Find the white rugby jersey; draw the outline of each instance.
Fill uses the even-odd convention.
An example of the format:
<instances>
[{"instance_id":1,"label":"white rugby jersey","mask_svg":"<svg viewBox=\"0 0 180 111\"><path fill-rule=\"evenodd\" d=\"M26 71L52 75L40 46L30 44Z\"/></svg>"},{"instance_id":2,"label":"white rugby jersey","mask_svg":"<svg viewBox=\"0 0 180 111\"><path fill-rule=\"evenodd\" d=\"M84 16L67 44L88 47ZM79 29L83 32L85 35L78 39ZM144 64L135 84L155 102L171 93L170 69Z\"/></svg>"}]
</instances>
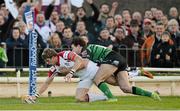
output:
<instances>
[{"instance_id":1,"label":"white rugby jersey","mask_svg":"<svg viewBox=\"0 0 180 111\"><path fill-rule=\"evenodd\" d=\"M57 56L58 58L58 63L57 64L50 67L50 69L48 73L48 77L55 76L54 74L60 73L61 71L60 72L61 67L65 67L68 68L73 67L74 63L74 59L77 54L71 51L62 51L60 52L59 52ZM71 59L70 56L68 55L73 54L73 56Z\"/></svg>"},{"instance_id":2,"label":"white rugby jersey","mask_svg":"<svg viewBox=\"0 0 180 111\"><path fill-rule=\"evenodd\" d=\"M59 53L58 54L58 63L50 68L49 72L48 73L48 77L53 77L57 75L57 73L60 73L61 71L60 69L63 67L69 68L73 67L74 63L75 56L77 56L77 54L71 51L63 51ZM98 69L98 68L97 64L91 61L89 61L87 67L78 71L74 73L75 76L80 77L81 80L84 79L88 78L93 79ZM70 56L71 53L71 58Z\"/></svg>"}]
</instances>

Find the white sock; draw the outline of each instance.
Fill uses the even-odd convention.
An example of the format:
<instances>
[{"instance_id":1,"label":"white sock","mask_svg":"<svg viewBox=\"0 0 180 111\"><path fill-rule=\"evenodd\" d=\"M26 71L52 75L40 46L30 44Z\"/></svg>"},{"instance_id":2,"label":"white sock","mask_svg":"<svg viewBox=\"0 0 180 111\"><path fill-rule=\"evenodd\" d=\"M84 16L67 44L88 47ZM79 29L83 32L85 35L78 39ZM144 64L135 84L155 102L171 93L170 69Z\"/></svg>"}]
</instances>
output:
<instances>
[{"instance_id":1,"label":"white sock","mask_svg":"<svg viewBox=\"0 0 180 111\"><path fill-rule=\"evenodd\" d=\"M137 76L138 76L139 72L138 70L133 70L128 72L129 74L130 79L131 78Z\"/></svg>"},{"instance_id":2,"label":"white sock","mask_svg":"<svg viewBox=\"0 0 180 111\"><path fill-rule=\"evenodd\" d=\"M89 98L89 102L97 101L101 101L108 100L108 98L104 95L92 93L88 93Z\"/></svg>"}]
</instances>

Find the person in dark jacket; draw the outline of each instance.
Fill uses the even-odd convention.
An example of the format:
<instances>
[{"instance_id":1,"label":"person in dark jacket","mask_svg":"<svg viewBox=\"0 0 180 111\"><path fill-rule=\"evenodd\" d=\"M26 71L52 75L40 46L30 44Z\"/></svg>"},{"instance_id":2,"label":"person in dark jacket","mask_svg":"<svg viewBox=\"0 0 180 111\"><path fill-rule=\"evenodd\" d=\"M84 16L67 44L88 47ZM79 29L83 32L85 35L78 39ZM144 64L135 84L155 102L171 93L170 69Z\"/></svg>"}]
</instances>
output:
<instances>
[{"instance_id":1,"label":"person in dark jacket","mask_svg":"<svg viewBox=\"0 0 180 111\"><path fill-rule=\"evenodd\" d=\"M124 40L123 39L122 44L126 45L128 49L128 55L127 60L129 60L131 61L128 61L128 65L131 67L138 67L142 66L140 62L139 63L140 59L140 47L141 49L143 42L144 44L144 37L140 34L139 29L139 25L137 20L131 20L130 25L130 31L131 31L130 35L126 36Z\"/></svg>"},{"instance_id":2,"label":"person in dark jacket","mask_svg":"<svg viewBox=\"0 0 180 111\"><path fill-rule=\"evenodd\" d=\"M101 30L98 38L96 42L95 43L95 44L104 46L112 49L113 47L113 40L112 42L110 35L111 37L110 33L107 28L103 28L105 29Z\"/></svg>"},{"instance_id":3,"label":"person in dark jacket","mask_svg":"<svg viewBox=\"0 0 180 111\"><path fill-rule=\"evenodd\" d=\"M88 5L89 4L93 11L93 15L91 16L86 16L86 11L84 7L81 7L77 9L76 14L76 18L74 19L76 19L74 24L73 27L73 31L75 30L76 26L75 26L78 21L84 21L86 27L88 31L89 32L95 35L96 34L95 27L96 24L98 20L99 12L99 11L95 5L94 6L93 0L87 0Z\"/></svg>"},{"instance_id":4,"label":"person in dark jacket","mask_svg":"<svg viewBox=\"0 0 180 111\"><path fill-rule=\"evenodd\" d=\"M157 54L155 55L156 63L157 66L155 67L167 67L171 68L169 67L174 67L175 63L176 54L175 45L173 44L169 44L168 40L169 42L170 38L171 40L170 33L166 31L162 34L161 41L162 39L162 43L160 45L159 43Z\"/></svg>"},{"instance_id":5,"label":"person in dark jacket","mask_svg":"<svg viewBox=\"0 0 180 111\"><path fill-rule=\"evenodd\" d=\"M21 67L22 65L22 54L23 42L21 38L20 37L20 29L18 27L14 27L13 29L12 27L12 32L10 37L6 40L7 48L7 55L9 60L7 64L7 66L12 66Z\"/></svg>"}]
</instances>

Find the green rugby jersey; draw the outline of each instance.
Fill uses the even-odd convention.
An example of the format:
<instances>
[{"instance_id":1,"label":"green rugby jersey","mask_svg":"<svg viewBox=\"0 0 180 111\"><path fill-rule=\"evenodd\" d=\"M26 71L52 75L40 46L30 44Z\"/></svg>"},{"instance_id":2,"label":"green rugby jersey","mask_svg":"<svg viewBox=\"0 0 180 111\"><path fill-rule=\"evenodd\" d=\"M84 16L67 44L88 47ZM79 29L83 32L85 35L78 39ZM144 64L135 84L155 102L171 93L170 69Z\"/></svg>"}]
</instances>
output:
<instances>
[{"instance_id":1,"label":"green rugby jersey","mask_svg":"<svg viewBox=\"0 0 180 111\"><path fill-rule=\"evenodd\" d=\"M100 45L90 44L86 47L87 54L87 58L93 61L94 62L98 63L103 61L105 58L112 50L106 47Z\"/></svg>"}]
</instances>

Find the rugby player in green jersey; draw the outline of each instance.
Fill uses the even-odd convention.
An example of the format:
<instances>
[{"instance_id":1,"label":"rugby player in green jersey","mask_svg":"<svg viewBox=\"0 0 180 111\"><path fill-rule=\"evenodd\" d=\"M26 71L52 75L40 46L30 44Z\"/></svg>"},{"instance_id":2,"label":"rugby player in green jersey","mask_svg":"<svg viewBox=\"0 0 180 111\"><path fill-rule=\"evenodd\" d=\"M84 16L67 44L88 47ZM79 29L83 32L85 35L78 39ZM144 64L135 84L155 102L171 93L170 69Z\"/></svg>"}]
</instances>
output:
<instances>
[{"instance_id":1,"label":"rugby player in green jersey","mask_svg":"<svg viewBox=\"0 0 180 111\"><path fill-rule=\"evenodd\" d=\"M90 59L90 60L99 64L99 68L94 79L94 82L98 87L109 99L116 100L110 91L108 87L105 82L107 82L105 81L111 77L115 77L114 82L118 82L117 83L121 90L125 93L129 93L137 95L145 96L150 97L156 100L161 100L157 92L150 92L143 89L135 86L131 86L129 82L128 76L128 72L126 71L127 65L127 64L124 57L114 51L113 50L103 46L92 44L87 44L87 42L85 42L83 38L79 37L77 37L73 39L72 44L72 50L83 57L86 58Z\"/></svg>"}]
</instances>

